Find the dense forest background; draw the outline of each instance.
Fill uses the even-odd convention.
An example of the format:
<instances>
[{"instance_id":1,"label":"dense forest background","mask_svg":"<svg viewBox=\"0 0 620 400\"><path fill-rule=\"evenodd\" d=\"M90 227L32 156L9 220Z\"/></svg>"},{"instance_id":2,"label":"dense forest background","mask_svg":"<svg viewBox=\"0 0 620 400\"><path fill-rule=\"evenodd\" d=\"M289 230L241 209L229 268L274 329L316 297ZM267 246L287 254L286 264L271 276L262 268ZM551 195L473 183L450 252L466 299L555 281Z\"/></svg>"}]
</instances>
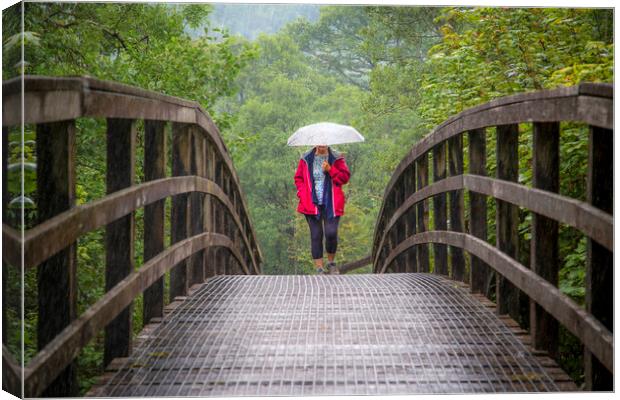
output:
<instances>
[{"instance_id":1,"label":"dense forest background","mask_svg":"<svg viewBox=\"0 0 620 400\"><path fill-rule=\"evenodd\" d=\"M263 269L266 274L312 274L308 229L304 218L294 211L297 203L293 175L303 148L286 147L286 139L300 126L320 121L330 121L354 126L367 138L364 143L334 146L345 153L352 175L345 188L347 203L340 227L337 262L353 261L368 254L383 191L393 170L413 144L446 118L467 108L513 93L573 85L582 82L613 82L613 14L611 9L330 6L300 5L246 5L90 3L25 3L24 30L21 34L19 5L3 11L3 76L5 80L23 73L55 76L84 75L113 80L200 102L218 124L238 172L264 257ZM36 224L36 159L33 151L36 138L33 127L27 127L23 144L18 131L10 132L9 220L17 226L23 206L27 228ZM102 120L78 120L78 204L105 196L105 126ZM565 123L561 141L561 193L585 200L587 137L585 126ZM79 313L102 297L104 284L103 228L81 238L78 244L79 272ZM580 233L562 225L560 289L583 305L586 240ZM25 275L25 362L36 353L37 282L35 268ZM9 347L19 356L21 345L20 275L12 269L8 278ZM101 372L102 334L82 351L78 359L82 394ZM564 331L561 363L577 382L581 382L580 344ZM521 183L531 185L531 136L523 133L520 147ZM522 210L520 232L520 261L528 266L530 214ZM136 266L142 263L142 213L137 211ZM134 332L141 330L141 297L134 302ZM142 182L142 154L137 154L137 183ZM493 175L496 159L489 153L487 170ZM22 162L25 170L25 193L20 188ZM489 130L488 149L494 149L494 131ZM493 224L494 203L489 203L489 221ZM21 61L21 44L24 43L25 59ZM491 225L489 241L495 243ZM139 131L139 149L144 132Z\"/></svg>"}]
</instances>

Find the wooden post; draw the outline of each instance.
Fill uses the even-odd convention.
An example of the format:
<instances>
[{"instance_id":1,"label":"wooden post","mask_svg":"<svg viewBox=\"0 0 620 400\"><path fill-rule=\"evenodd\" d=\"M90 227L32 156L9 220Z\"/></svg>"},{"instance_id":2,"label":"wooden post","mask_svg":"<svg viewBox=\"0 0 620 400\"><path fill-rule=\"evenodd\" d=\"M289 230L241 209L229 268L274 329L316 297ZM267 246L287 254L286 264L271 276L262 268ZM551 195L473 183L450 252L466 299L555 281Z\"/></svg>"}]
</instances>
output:
<instances>
[{"instance_id":1,"label":"wooden post","mask_svg":"<svg viewBox=\"0 0 620 400\"><path fill-rule=\"evenodd\" d=\"M559 123L554 122L550 123L533 123L533 187L555 193L559 192ZM558 286L559 262L558 232L558 222L533 212L532 219L531 264L532 270L555 286ZM530 330L534 347L541 350L546 350L552 358L558 359L558 343L559 327L557 321L541 307L537 305L534 301L530 300Z\"/></svg>"},{"instance_id":2,"label":"wooden post","mask_svg":"<svg viewBox=\"0 0 620 400\"><path fill-rule=\"evenodd\" d=\"M191 153L191 144L190 131L191 127L189 124L173 123L172 126L173 142L172 161L172 172L173 176L180 176L189 175L191 167L190 161ZM172 201L171 220L171 243L174 244L188 237L188 194L181 194L173 197ZM170 298L171 302L177 296L186 296L188 289L188 263L186 259L173 267L170 274Z\"/></svg>"},{"instance_id":3,"label":"wooden post","mask_svg":"<svg viewBox=\"0 0 620 400\"><path fill-rule=\"evenodd\" d=\"M397 236L399 224L397 220L393 226L390 231L390 251L395 248L398 244L398 234ZM393 216L395 211L397 207L397 193L398 183L394 185L392 193L390 197L390 201L391 205L390 207L390 211L388 215ZM398 264L398 256L392 260L391 268L392 266L392 272L398 272L399 265Z\"/></svg>"},{"instance_id":4,"label":"wooden post","mask_svg":"<svg viewBox=\"0 0 620 400\"><path fill-rule=\"evenodd\" d=\"M394 188L394 201L393 214L400 207L402 203L403 191L403 176L401 176ZM403 224L404 220L404 216L397 220L394 226L394 245L398 246L403 239L404 233L404 229ZM394 259L395 267L395 272L404 272L403 253L402 253Z\"/></svg>"},{"instance_id":5,"label":"wooden post","mask_svg":"<svg viewBox=\"0 0 620 400\"><path fill-rule=\"evenodd\" d=\"M462 133L449 139L448 140L449 164L449 172L450 176L463 175L463 143ZM450 231L464 232L463 197L463 190L449 191L450 213ZM462 248L450 246L451 264L451 275L453 279L460 281L467 281L465 273L465 260Z\"/></svg>"},{"instance_id":6,"label":"wooden post","mask_svg":"<svg viewBox=\"0 0 620 400\"><path fill-rule=\"evenodd\" d=\"M446 144L443 142L433 147L433 182L437 182L446 178ZM447 230L446 193L441 193L433 196L434 230ZM434 259L434 274L448 275L447 246L442 244L433 243Z\"/></svg>"},{"instance_id":7,"label":"wooden post","mask_svg":"<svg viewBox=\"0 0 620 400\"><path fill-rule=\"evenodd\" d=\"M397 223L390 228L388 235L388 239L386 251L386 258L389 254L396 246L396 237ZM389 207L387 211L387 215L391 217L394 213L396 201L395 191L392 191L388 198ZM397 261L395 257L388 266L393 272L397 272Z\"/></svg>"},{"instance_id":8,"label":"wooden post","mask_svg":"<svg viewBox=\"0 0 620 400\"><path fill-rule=\"evenodd\" d=\"M514 182L518 181L518 124L497 126L496 154L497 160L497 178ZM496 200L496 244L499 249L512 258L517 259L518 241L518 207L507 202ZM497 274L496 286L497 290L497 306L499 314L510 314L516 321L520 322L518 289L502 276Z\"/></svg>"},{"instance_id":9,"label":"wooden post","mask_svg":"<svg viewBox=\"0 0 620 400\"><path fill-rule=\"evenodd\" d=\"M214 144L209 140L205 139L205 150L204 148L205 158L204 166L205 172L205 177L211 181L215 181L215 157ZM204 198L204 226L206 232L214 232L214 205L215 201L212 195L206 195ZM215 254L212 247L210 247L204 250L204 264L205 270L204 275L206 279L213 276L218 272L215 269Z\"/></svg>"},{"instance_id":10,"label":"wooden post","mask_svg":"<svg viewBox=\"0 0 620 400\"><path fill-rule=\"evenodd\" d=\"M233 230L235 247L237 248L241 255L243 255L243 242L242 238L240 228L236 226L233 220ZM243 219L241 211L241 206L240 195L238 191L234 189L233 194L233 202L236 212L239 217L241 223L243 224ZM244 274L242 266L237 260L236 262L238 274Z\"/></svg>"},{"instance_id":11,"label":"wooden post","mask_svg":"<svg viewBox=\"0 0 620 400\"><path fill-rule=\"evenodd\" d=\"M428 153L425 153L416 160L417 180L417 189L418 191L428 185ZM417 232L426 232L429 221L428 216L428 200L425 199L417 205ZM430 272L429 263L429 253L428 244L422 244L417 246L418 267L417 272Z\"/></svg>"},{"instance_id":12,"label":"wooden post","mask_svg":"<svg viewBox=\"0 0 620 400\"><path fill-rule=\"evenodd\" d=\"M224 206L218 199L214 205L214 211L215 231L224 235L225 231L224 222L225 224ZM223 160L221 159L221 155L218 154L216 162L215 175L215 182L225 193L224 180L224 169ZM217 247L215 253L216 273L219 275L225 275L226 273L224 255L224 248Z\"/></svg>"},{"instance_id":13,"label":"wooden post","mask_svg":"<svg viewBox=\"0 0 620 400\"><path fill-rule=\"evenodd\" d=\"M190 217L189 222L190 236L198 235L203 232L203 212L204 194L196 192L189 194L190 204ZM203 168L203 152L202 145L204 138L202 134L197 128L193 127L190 131L191 144L190 171L191 175L199 176ZM202 283L204 280L204 252L200 251L189 257L189 272L190 270L189 283L190 286L197 283Z\"/></svg>"},{"instance_id":14,"label":"wooden post","mask_svg":"<svg viewBox=\"0 0 620 400\"><path fill-rule=\"evenodd\" d=\"M415 206L410 208L408 212L404 214L405 222L404 234L406 239L414 235L416 230L416 209ZM415 163L411 163L405 175L405 200L415 192ZM405 260L405 272L415 272L417 268L416 246L412 246L406 253Z\"/></svg>"},{"instance_id":15,"label":"wooden post","mask_svg":"<svg viewBox=\"0 0 620 400\"><path fill-rule=\"evenodd\" d=\"M260 274L262 274L262 266L261 261L259 257L259 253L258 249L254 240L252 242L252 246L253 246L252 250L254 257L254 258L257 262L257 266Z\"/></svg>"},{"instance_id":16,"label":"wooden post","mask_svg":"<svg viewBox=\"0 0 620 400\"><path fill-rule=\"evenodd\" d=\"M228 238L232 238L231 229L231 218L230 213L227 207L222 204L222 231ZM223 265L225 266L224 270L226 275L232 275L232 270L230 253L227 249L222 252L222 257ZM228 175L228 170L223 175L223 189L230 202L231 199L230 192L230 183Z\"/></svg>"},{"instance_id":17,"label":"wooden post","mask_svg":"<svg viewBox=\"0 0 620 400\"><path fill-rule=\"evenodd\" d=\"M127 119L115 119L109 118L107 122L107 164L106 175L107 193L109 194L133 185L135 174L135 160L136 132L135 121ZM119 282L134 271L134 245L135 229L134 212L120 218L106 227L106 265L105 288L106 292L110 290ZM132 303L107 325L105 329L104 358L104 366L117 357L127 357L131 352L131 341L132 329L131 325Z\"/></svg>"},{"instance_id":18,"label":"wooden post","mask_svg":"<svg viewBox=\"0 0 620 400\"><path fill-rule=\"evenodd\" d=\"M588 238L586 276L586 310L596 318L613 333L613 253L591 239ZM594 206L613 215L613 131L591 126L589 136L588 185L588 202ZM604 367L587 349L584 355L586 390L601 391L613 391L613 374Z\"/></svg>"},{"instance_id":19,"label":"wooden post","mask_svg":"<svg viewBox=\"0 0 620 400\"><path fill-rule=\"evenodd\" d=\"M472 174L486 176L486 134L485 129L469 130L469 173ZM485 195L473 192L469 192L470 214L470 233L474 236L483 240L487 241L487 201ZM482 293L490 298L490 283L493 278L493 272L488 265L478 258L472 255L471 260L470 280L472 292Z\"/></svg>"},{"instance_id":20,"label":"wooden post","mask_svg":"<svg viewBox=\"0 0 620 400\"><path fill-rule=\"evenodd\" d=\"M76 181L75 170L76 153L75 138L75 122L72 120L38 125L36 129L38 221L43 222L75 206L75 185ZM77 245L73 243L64 249L40 264L37 271L38 297L37 347L39 351L77 317L77 284L76 280L77 254ZM79 390L77 380L77 365L74 359L42 393L42 397L77 397Z\"/></svg>"},{"instance_id":21,"label":"wooden post","mask_svg":"<svg viewBox=\"0 0 620 400\"><path fill-rule=\"evenodd\" d=\"M226 221L225 219L226 234L230 239L230 240L234 242L234 238L235 224L232 218L232 213L226 209ZM233 204L233 208L234 210L232 183L232 177L227 173L224 181L226 186L226 195L228 196L228 200ZM234 266L233 261L234 257L230 251L226 251L226 266L228 269L228 273L232 275L234 274Z\"/></svg>"},{"instance_id":22,"label":"wooden post","mask_svg":"<svg viewBox=\"0 0 620 400\"><path fill-rule=\"evenodd\" d=\"M162 121L145 120L144 181L150 181L166 177L166 165L167 151L165 127L166 123ZM144 263L164 250L165 198L144 207ZM143 320L144 324L148 323L152 317L163 317L164 297L164 278L162 277L144 291L143 310Z\"/></svg>"}]
</instances>

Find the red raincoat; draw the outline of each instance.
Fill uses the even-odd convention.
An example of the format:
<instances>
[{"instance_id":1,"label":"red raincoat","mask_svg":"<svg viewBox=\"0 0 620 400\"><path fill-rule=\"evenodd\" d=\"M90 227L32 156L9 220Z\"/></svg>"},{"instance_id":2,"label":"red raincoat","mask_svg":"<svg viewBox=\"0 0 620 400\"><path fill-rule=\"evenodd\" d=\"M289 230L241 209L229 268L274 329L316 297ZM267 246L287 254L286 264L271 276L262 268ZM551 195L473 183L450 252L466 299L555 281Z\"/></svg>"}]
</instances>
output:
<instances>
[{"instance_id":1,"label":"red raincoat","mask_svg":"<svg viewBox=\"0 0 620 400\"><path fill-rule=\"evenodd\" d=\"M326 205L328 217L344 215L344 207L346 198L341 186L348 182L350 177L350 172L342 154L333 150L328 147L329 156L328 161L331 167L326 178L325 187L328 191L328 195ZM314 158L314 153L317 148L313 148L302 155L299 161L296 173L294 178L299 200L297 211L303 214L317 215L319 213L317 205L313 202L314 180L311 171L313 166L309 164Z\"/></svg>"}]
</instances>

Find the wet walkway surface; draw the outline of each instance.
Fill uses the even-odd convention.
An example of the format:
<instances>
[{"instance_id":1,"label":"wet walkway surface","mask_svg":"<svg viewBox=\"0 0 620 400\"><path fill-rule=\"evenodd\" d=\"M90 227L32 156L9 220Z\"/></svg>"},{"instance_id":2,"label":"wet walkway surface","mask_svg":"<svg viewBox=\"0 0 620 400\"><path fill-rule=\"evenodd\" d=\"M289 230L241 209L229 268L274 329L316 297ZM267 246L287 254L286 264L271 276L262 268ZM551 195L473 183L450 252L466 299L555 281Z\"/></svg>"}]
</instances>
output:
<instances>
[{"instance_id":1,"label":"wet walkway surface","mask_svg":"<svg viewBox=\"0 0 620 400\"><path fill-rule=\"evenodd\" d=\"M439 276L427 274L404 273L379 275L283 276L222 276L211 278L193 293L143 338L133 351L89 396L188 396L382 394L515 392L566 390L566 385L559 387L556 377L558 368L543 367L540 361L493 311L470 295L467 289Z\"/></svg>"}]
</instances>

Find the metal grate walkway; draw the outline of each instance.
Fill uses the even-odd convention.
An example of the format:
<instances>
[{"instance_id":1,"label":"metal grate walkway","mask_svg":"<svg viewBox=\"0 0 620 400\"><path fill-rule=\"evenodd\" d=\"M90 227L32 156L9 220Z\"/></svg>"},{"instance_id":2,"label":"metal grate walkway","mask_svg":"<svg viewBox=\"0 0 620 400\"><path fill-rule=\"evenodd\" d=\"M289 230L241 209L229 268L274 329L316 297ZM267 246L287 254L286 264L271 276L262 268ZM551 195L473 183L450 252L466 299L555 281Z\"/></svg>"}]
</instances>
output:
<instances>
[{"instance_id":1,"label":"metal grate walkway","mask_svg":"<svg viewBox=\"0 0 620 400\"><path fill-rule=\"evenodd\" d=\"M381 275L291 276L222 276L211 278L162 321L110 378L96 390L95 396L168 396L385 394L554 391L560 390L548 372L515 335L492 311L470 296L467 290L442 277L428 274L386 274Z\"/></svg>"}]
</instances>

